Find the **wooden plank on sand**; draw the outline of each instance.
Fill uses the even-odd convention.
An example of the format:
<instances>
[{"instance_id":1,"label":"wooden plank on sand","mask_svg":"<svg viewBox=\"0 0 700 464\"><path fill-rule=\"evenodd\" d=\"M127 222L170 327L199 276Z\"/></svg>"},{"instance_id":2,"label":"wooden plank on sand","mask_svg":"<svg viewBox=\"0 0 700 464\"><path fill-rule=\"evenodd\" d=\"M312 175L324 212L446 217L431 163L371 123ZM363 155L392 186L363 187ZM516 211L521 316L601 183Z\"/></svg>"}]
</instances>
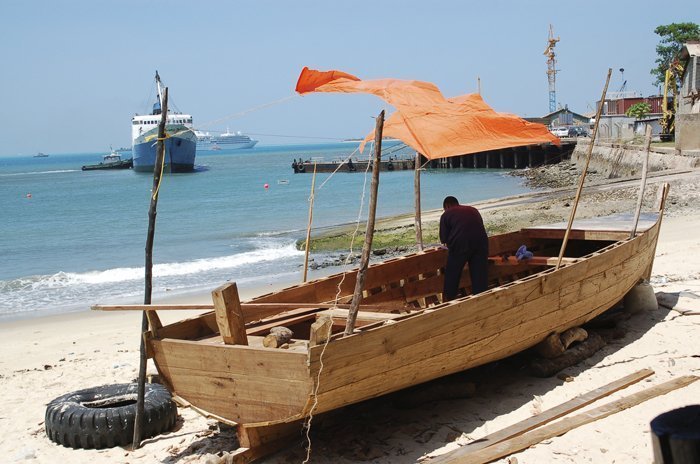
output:
<instances>
[{"instance_id":1,"label":"wooden plank on sand","mask_svg":"<svg viewBox=\"0 0 700 464\"><path fill-rule=\"evenodd\" d=\"M477 440L451 452L436 457L430 460L431 464L439 464L451 462L469 454L503 441L523 434L581 408L652 375L654 371L650 369L643 369L572 399L557 406Z\"/></svg>"},{"instance_id":2,"label":"wooden plank on sand","mask_svg":"<svg viewBox=\"0 0 700 464\"><path fill-rule=\"evenodd\" d=\"M490 462L523 450L544 440L562 435L571 430L632 407L652 398L665 394L676 389L684 387L698 380L698 376L684 376L679 377L593 409L525 433L477 451L468 453L455 459L450 459L443 462L458 462L462 464L480 464Z\"/></svg>"}]
</instances>

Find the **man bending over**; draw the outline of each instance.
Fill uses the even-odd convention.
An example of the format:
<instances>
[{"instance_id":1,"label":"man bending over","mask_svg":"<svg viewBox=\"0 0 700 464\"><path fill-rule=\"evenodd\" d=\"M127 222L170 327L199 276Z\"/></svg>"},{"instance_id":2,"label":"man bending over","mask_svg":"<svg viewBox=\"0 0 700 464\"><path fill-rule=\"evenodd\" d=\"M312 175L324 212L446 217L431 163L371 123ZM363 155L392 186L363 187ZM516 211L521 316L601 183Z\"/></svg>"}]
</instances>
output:
<instances>
[{"instance_id":1,"label":"man bending over","mask_svg":"<svg viewBox=\"0 0 700 464\"><path fill-rule=\"evenodd\" d=\"M445 272L443 295L443 302L455 299L458 295L459 284L464 266L468 262L472 286L472 293L477 294L486 290L488 283L488 239L481 215L476 208L460 204L454 196L447 196L443 202L444 212L440 219L440 241L448 247L448 254Z\"/></svg>"}]
</instances>

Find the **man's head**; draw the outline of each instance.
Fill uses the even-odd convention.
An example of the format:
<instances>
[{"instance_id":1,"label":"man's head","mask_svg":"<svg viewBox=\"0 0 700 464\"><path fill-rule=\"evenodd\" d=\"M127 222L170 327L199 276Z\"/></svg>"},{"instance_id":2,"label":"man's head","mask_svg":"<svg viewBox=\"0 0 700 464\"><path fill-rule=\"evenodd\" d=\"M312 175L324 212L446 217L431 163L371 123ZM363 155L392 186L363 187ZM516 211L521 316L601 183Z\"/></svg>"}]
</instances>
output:
<instances>
[{"instance_id":1,"label":"man's head","mask_svg":"<svg viewBox=\"0 0 700 464\"><path fill-rule=\"evenodd\" d=\"M458 201L455 197L451 196L448 196L444 199L443 204L443 209L446 210L450 208L455 206L459 206L459 202Z\"/></svg>"}]
</instances>

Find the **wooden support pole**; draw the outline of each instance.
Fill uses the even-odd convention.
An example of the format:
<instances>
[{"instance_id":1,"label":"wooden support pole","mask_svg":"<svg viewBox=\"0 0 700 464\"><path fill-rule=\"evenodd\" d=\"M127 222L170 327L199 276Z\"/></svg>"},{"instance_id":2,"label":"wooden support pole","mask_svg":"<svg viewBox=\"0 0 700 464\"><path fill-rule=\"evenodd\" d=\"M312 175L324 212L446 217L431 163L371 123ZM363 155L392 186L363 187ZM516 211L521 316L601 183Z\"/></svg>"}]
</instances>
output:
<instances>
[{"instance_id":1,"label":"wooden support pole","mask_svg":"<svg viewBox=\"0 0 700 464\"><path fill-rule=\"evenodd\" d=\"M559 269L566 247L571 228L574 220L578 204L583 187L589 164L592 152L595 142L598 130L601 115L612 71L613 69L609 68L605 85L602 94L599 107L598 107L593 131L587 153L586 160L580 179L573 206L569 218L566 231L564 236L558 257L559 260L555 269Z\"/></svg>"},{"instance_id":2,"label":"wooden support pole","mask_svg":"<svg viewBox=\"0 0 700 464\"><path fill-rule=\"evenodd\" d=\"M230 283L217 288L212 293L212 297L214 304L216 319L222 338L225 344L248 345L244 319L236 283Z\"/></svg>"},{"instance_id":3,"label":"wooden support pole","mask_svg":"<svg viewBox=\"0 0 700 464\"><path fill-rule=\"evenodd\" d=\"M308 264L309 255L310 247L310 243L311 227L313 215L313 208L315 192L315 184L317 165L314 161L314 168L312 180L311 191L309 199L309 209L307 231L306 235L305 250L305 255L303 275L303 282L307 282Z\"/></svg>"},{"instance_id":4,"label":"wooden support pole","mask_svg":"<svg viewBox=\"0 0 700 464\"><path fill-rule=\"evenodd\" d=\"M362 296L370 255L375 223L381 155L381 149L385 110L382 110L377 118L375 130L375 144L369 209L364 244L354 292L344 333L345 337L353 333L356 318Z\"/></svg>"},{"instance_id":5,"label":"wooden support pole","mask_svg":"<svg viewBox=\"0 0 700 464\"><path fill-rule=\"evenodd\" d=\"M647 177L649 156L652 133L651 125L649 123L646 128L643 158L642 174L634 219L634 220L630 235L630 239L635 237L642 206L645 187Z\"/></svg>"},{"instance_id":6,"label":"wooden support pole","mask_svg":"<svg viewBox=\"0 0 700 464\"><path fill-rule=\"evenodd\" d=\"M168 90L166 86L161 104L162 110L158 133L158 141L153 176L152 192L148 215L149 219L145 252L145 282L144 305L150 305L152 294L152 252L154 240L158 197L164 163L165 147L165 130L168 108ZM132 449L139 449L141 442L141 428L144 412L145 383L147 359L144 335L148 330L149 321L153 330L157 330L161 325L156 313L146 310L142 316L139 373L137 395L137 401L132 444Z\"/></svg>"},{"instance_id":7,"label":"wooden support pole","mask_svg":"<svg viewBox=\"0 0 700 464\"><path fill-rule=\"evenodd\" d=\"M416 243L419 251L423 251L422 223L421 216L421 192L420 177L421 157L420 153L416 152L415 156L414 193L415 225Z\"/></svg>"}]
</instances>

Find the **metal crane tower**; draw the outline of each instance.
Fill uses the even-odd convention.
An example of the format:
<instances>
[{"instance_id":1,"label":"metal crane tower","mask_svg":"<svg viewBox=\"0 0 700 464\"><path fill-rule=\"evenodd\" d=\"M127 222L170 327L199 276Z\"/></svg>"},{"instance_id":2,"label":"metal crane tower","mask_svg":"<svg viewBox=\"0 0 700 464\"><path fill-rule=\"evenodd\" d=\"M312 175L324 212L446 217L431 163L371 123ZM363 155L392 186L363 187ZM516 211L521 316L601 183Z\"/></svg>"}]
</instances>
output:
<instances>
[{"instance_id":1,"label":"metal crane tower","mask_svg":"<svg viewBox=\"0 0 700 464\"><path fill-rule=\"evenodd\" d=\"M552 25L550 23L548 44L543 54L548 57L547 62L548 67L547 72L549 88L549 113L556 111L556 90L555 86L557 69L556 68L556 62L554 50L556 43L560 41L560 37L554 38L553 29Z\"/></svg>"}]
</instances>

